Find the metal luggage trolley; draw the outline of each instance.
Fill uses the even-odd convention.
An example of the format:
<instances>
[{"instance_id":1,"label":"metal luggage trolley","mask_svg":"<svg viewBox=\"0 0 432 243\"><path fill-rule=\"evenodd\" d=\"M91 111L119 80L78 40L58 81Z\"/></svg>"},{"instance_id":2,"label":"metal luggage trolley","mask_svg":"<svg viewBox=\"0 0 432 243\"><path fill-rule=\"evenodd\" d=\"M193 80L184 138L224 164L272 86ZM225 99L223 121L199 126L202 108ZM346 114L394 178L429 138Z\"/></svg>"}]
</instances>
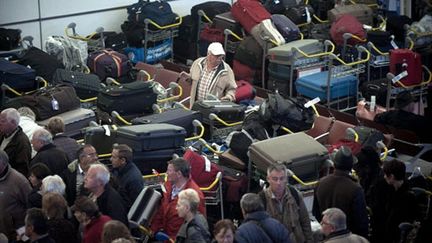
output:
<instances>
[{"instance_id":1,"label":"metal luggage trolley","mask_svg":"<svg viewBox=\"0 0 432 243\"><path fill-rule=\"evenodd\" d=\"M170 41L171 55L171 59L174 59L173 39L178 36L179 32L179 27L182 22L182 17L177 14L176 22L172 24L161 26L156 23L150 19L146 18L144 21L145 27L144 26L145 34L145 38L146 39L142 40L144 47L144 60L147 60L148 50L148 46L149 42L156 42L160 41L169 40Z\"/></svg>"}]
</instances>

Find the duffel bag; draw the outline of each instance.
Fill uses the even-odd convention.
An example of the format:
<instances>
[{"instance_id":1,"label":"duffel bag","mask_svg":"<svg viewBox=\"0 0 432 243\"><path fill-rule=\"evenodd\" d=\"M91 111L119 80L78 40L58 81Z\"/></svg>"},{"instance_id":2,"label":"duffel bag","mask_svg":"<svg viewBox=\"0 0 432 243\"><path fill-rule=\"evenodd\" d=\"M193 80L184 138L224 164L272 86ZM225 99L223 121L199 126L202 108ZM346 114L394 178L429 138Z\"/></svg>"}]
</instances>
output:
<instances>
[{"instance_id":1,"label":"duffel bag","mask_svg":"<svg viewBox=\"0 0 432 243\"><path fill-rule=\"evenodd\" d=\"M118 78L126 75L131 70L132 66L127 56L118 52L114 51L110 49L105 50L97 51L90 54L88 59L87 64L92 72L99 76L100 80L105 80L107 77Z\"/></svg>"},{"instance_id":2,"label":"duffel bag","mask_svg":"<svg viewBox=\"0 0 432 243\"><path fill-rule=\"evenodd\" d=\"M69 71L62 69L57 69L55 75L54 73L53 82L55 84L68 84L74 87L76 91L78 97L82 99L86 99L91 98L97 96L102 87L100 80L98 76L94 74L87 74L79 72Z\"/></svg>"},{"instance_id":3,"label":"duffel bag","mask_svg":"<svg viewBox=\"0 0 432 243\"><path fill-rule=\"evenodd\" d=\"M21 38L21 30L17 29L14 29L0 28L0 51L8 51L17 48L20 42Z\"/></svg>"},{"instance_id":4,"label":"duffel bag","mask_svg":"<svg viewBox=\"0 0 432 243\"><path fill-rule=\"evenodd\" d=\"M145 18L151 20L160 26L164 26L169 25L175 22L177 15L173 13L171 7L167 2L162 0L160 1L154 1L150 2L150 1L139 0L139 2L128 7L128 20L134 22L140 23L144 23Z\"/></svg>"}]
</instances>

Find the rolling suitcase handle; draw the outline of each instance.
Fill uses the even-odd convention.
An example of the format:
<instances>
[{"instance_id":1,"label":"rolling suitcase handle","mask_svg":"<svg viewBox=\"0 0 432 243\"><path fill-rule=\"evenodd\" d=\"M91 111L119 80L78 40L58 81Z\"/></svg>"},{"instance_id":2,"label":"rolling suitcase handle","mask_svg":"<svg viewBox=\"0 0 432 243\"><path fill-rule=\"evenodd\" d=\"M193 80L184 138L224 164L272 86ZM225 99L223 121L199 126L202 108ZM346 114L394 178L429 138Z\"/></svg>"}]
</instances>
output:
<instances>
[{"instance_id":1,"label":"rolling suitcase handle","mask_svg":"<svg viewBox=\"0 0 432 243\"><path fill-rule=\"evenodd\" d=\"M157 28L157 29L162 30L163 30L180 26L181 25L183 20L182 21L182 16L179 16L177 13L176 16L177 14L176 20L177 18L177 22L175 22L175 23L163 26L161 26L155 22L150 19L145 18L144 22L146 26L146 29L148 29L148 25L150 24Z\"/></svg>"},{"instance_id":2,"label":"rolling suitcase handle","mask_svg":"<svg viewBox=\"0 0 432 243\"><path fill-rule=\"evenodd\" d=\"M325 47L325 51L321 53L311 54L306 53L300 49L296 47L293 47L292 50L298 52L305 57L309 58L320 57L328 55L333 54L334 50L335 50L335 46L331 41L327 40L324 41ZM331 48L331 50L328 50L329 45ZM292 55L294 54L293 52Z\"/></svg>"},{"instance_id":3,"label":"rolling suitcase handle","mask_svg":"<svg viewBox=\"0 0 432 243\"><path fill-rule=\"evenodd\" d=\"M194 127L194 134L198 134L198 135L191 137L185 138L185 142L194 140L198 140L202 138L204 135L205 128L204 127L200 121L195 119L195 120L192 121L192 123ZM198 128L200 131L199 135L198 133Z\"/></svg>"},{"instance_id":4,"label":"rolling suitcase handle","mask_svg":"<svg viewBox=\"0 0 432 243\"><path fill-rule=\"evenodd\" d=\"M169 84L169 88L167 89L169 93L170 97L163 99L157 100L157 103L163 103L175 100L178 100L183 94L183 89L178 83L172 82ZM173 91L174 89L178 89L178 93L177 95L173 95L174 92Z\"/></svg>"}]
</instances>

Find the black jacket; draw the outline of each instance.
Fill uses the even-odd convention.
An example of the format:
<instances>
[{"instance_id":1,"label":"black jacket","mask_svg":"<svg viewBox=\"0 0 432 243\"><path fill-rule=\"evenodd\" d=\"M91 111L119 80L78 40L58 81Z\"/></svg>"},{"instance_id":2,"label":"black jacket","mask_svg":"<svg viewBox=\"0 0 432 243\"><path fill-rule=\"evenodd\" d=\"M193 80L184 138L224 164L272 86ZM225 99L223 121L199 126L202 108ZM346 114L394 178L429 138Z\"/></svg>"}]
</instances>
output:
<instances>
[{"instance_id":1,"label":"black jacket","mask_svg":"<svg viewBox=\"0 0 432 243\"><path fill-rule=\"evenodd\" d=\"M69 160L67 155L63 150L59 149L53 144L52 143L50 144L44 145L37 153L30 163L30 167L37 163L42 163L46 165L51 171L54 174L60 175L67 167L69 163Z\"/></svg>"},{"instance_id":2,"label":"black jacket","mask_svg":"<svg viewBox=\"0 0 432 243\"><path fill-rule=\"evenodd\" d=\"M123 167L114 169L113 173L117 178L119 184L120 190L125 191L126 195L125 201L127 202L127 208L130 208L135 200L138 196L144 186L144 181L141 172L133 162L127 162Z\"/></svg>"},{"instance_id":3,"label":"black jacket","mask_svg":"<svg viewBox=\"0 0 432 243\"><path fill-rule=\"evenodd\" d=\"M30 142L26 134L22 130L22 128L18 126L17 131L9 143L4 150L8 155L9 159L9 163L11 167L15 169L22 174L27 177L28 173L29 164L31 157L31 152L32 150ZM0 144L3 140L5 135L0 135Z\"/></svg>"},{"instance_id":4,"label":"black jacket","mask_svg":"<svg viewBox=\"0 0 432 243\"><path fill-rule=\"evenodd\" d=\"M125 224L127 226L129 226L126 208L120 195L111 185L107 184L103 193L97 198L96 202L99 208L99 211L103 214L109 216L114 220L118 220Z\"/></svg>"}]
</instances>

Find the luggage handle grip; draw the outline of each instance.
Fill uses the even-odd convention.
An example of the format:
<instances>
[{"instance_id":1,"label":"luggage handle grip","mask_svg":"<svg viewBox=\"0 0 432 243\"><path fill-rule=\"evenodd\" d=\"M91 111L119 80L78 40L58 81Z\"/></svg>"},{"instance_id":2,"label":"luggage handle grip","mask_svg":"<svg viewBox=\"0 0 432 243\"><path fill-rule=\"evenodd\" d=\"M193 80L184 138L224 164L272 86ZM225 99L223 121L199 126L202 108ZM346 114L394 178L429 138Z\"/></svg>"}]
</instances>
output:
<instances>
[{"instance_id":1,"label":"luggage handle grip","mask_svg":"<svg viewBox=\"0 0 432 243\"><path fill-rule=\"evenodd\" d=\"M225 35L230 35L234 37L238 40L240 41L244 39L243 38L239 36L231 30L229 29L225 29L224 32Z\"/></svg>"},{"instance_id":2,"label":"luggage handle grip","mask_svg":"<svg viewBox=\"0 0 432 243\"><path fill-rule=\"evenodd\" d=\"M198 120L194 119L192 122L192 123L194 127L195 133L198 129L198 128L200 129L200 133L198 135L191 137L185 138L185 141L190 141L200 139L204 136L204 133L205 129L202 123Z\"/></svg>"},{"instance_id":3,"label":"luggage handle grip","mask_svg":"<svg viewBox=\"0 0 432 243\"><path fill-rule=\"evenodd\" d=\"M126 125L132 125L132 123L127 121L127 120L122 117L117 111L112 111L111 114L111 116L116 118L120 121L124 123Z\"/></svg>"},{"instance_id":4,"label":"luggage handle grip","mask_svg":"<svg viewBox=\"0 0 432 243\"><path fill-rule=\"evenodd\" d=\"M94 32L87 36L86 37L78 35L76 32L76 24L75 22L71 22L71 23L67 25L64 31L65 31L65 35L70 38L79 40L86 41L86 42L93 38L97 33L98 32ZM72 29L72 34L69 33L69 29Z\"/></svg>"},{"instance_id":5,"label":"luggage handle grip","mask_svg":"<svg viewBox=\"0 0 432 243\"><path fill-rule=\"evenodd\" d=\"M378 53L380 55L385 56L389 56L389 52L383 52L376 47L372 42L368 42L367 44L368 48L372 49Z\"/></svg>"},{"instance_id":6,"label":"luggage handle grip","mask_svg":"<svg viewBox=\"0 0 432 243\"><path fill-rule=\"evenodd\" d=\"M366 58L362 59L357 60L359 61L350 62L352 63L347 63L343 60L339 58L339 57L332 53L331 52L330 57L336 60L342 64L346 66L352 66L364 63L369 61L370 57L370 53L366 48L362 46L358 46L357 48L359 52L359 58L361 58L361 53L364 52L366 53Z\"/></svg>"},{"instance_id":7,"label":"luggage handle grip","mask_svg":"<svg viewBox=\"0 0 432 243\"><path fill-rule=\"evenodd\" d=\"M170 82L169 87L171 95L174 88L176 88L178 89L178 93L177 95L173 95L170 97L163 99L157 100L157 103L164 103L170 101L179 99L183 94L183 88L178 84L174 82Z\"/></svg>"},{"instance_id":8,"label":"luggage handle grip","mask_svg":"<svg viewBox=\"0 0 432 243\"><path fill-rule=\"evenodd\" d=\"M146 25L151 24L157 28L158 29L162 30L171 28L176 27L177 27L182 24L182 17L177 14L176 20L177 18L178 22L171 24L163 26L161 26L155 22L150 19L145 18L144 22ZM146 28L147 30L147 27Z\"/></svg>"},{"instance_id":9,"label":"luggage handle grip","mask_svg":"<svg viewBox=\"0 0 432 243\"><path fill-rule=\"evenodd\" d=\"M200 9L200 10L197 11L198 16L203 17L204 17L204 18L208 23L212 24L213 22L206 14L204 11Z\"/></svg>"},{"instance_id":10,"label":"luggage handle grip","mask_svg":"<svg viewBox=\"0 0 432 243\"><path fill-rule=\"evenodd\" d=\"M215 121L215 120L219 122L225 126L230 127L242 124L244 122L242 121L232 123L228 123L220 118L215 114L214 113L210 113L209 115L209 119L213 121Z\"/></svg>"},{"instance_id":11,"label":"luggage handle grip","mask_svg":"<svg viewBox=\"0 0 432 243\"><path fill-rule=\"evenodd\" d=\"M364 39L363 39L358 36L351 33L345 33L343 34L343 38L346 42L349 39L355 39L359 41L364 43L365 42L368 40Z\"/></svg>"}]
</instances>

